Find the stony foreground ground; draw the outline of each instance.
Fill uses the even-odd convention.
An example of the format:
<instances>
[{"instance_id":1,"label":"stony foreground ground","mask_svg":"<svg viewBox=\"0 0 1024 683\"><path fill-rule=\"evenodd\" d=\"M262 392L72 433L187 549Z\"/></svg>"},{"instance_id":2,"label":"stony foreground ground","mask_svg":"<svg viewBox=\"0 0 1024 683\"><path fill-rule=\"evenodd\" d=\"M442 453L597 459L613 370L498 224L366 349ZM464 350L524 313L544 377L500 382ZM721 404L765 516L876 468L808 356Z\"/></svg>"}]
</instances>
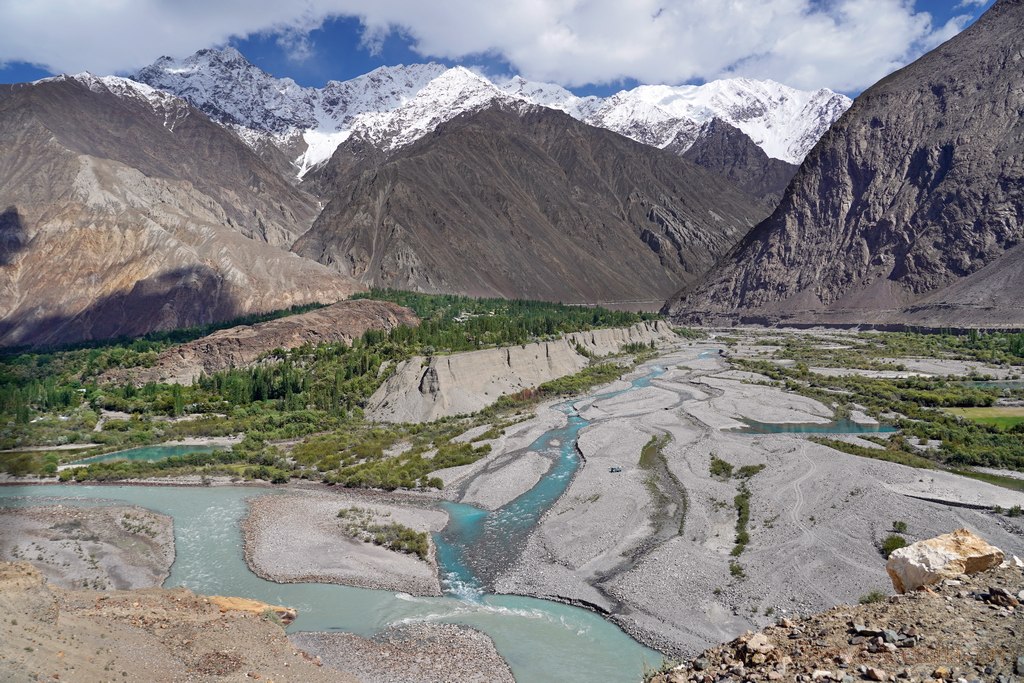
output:
<instances>
[{"instance_id":1,"label":"stony foreground ground","mask_svg":"<svg viewBox=\"0 0 1024 683\"><path fill-rule=\"evenodd\" d=\"M357 680L347 674L326 668L288 642L282 627L258 613L221 610L208 599L184 589L150 589L127 591L64 590L47 584L41 573L26 562L0 564L0 677L6 683L34 681L148 681L152 683L178 681L243 681L260 680L318 682L345 682Z\"/></svg>"},{"instance_id":2,"label":"stony foreground ground","mask_svg":"<svg viewBox=\"0 0 1024 683\"><path fill-rule=\"evenodd\" d=\"M341 633L299 633L288 637L271 612L275 608L251 600L199 596L183 588L122 591L67 590L48 584L42 574L27 562L0 563L0 682L17 683L32 681L144 681L156 683L187 681L239 682L252 680L338 683L414 681L420 683L456 681L505 683L515 679L488 636L466 627L446 624L412 624L389 630L370 638Z\"/></svg>"},{"instance_id":3,"label":"stony foreground ground","mask_svg":"<svg viewBox=\"0 0 1024 683\"><path fill-rule=\"evenodd\" d=\"M755 634L748 633L732 642L710 649L697 658L649 679L650 683L720 683L746 681L891 681L924 682L951 681L1012 683L1024 680L1024 575L1019 567L1007 566L972 576L962 576L926 590L900 596L893 596L875 604L838 607L806 619L783 619Z\"/></svg>"}]
</instances>

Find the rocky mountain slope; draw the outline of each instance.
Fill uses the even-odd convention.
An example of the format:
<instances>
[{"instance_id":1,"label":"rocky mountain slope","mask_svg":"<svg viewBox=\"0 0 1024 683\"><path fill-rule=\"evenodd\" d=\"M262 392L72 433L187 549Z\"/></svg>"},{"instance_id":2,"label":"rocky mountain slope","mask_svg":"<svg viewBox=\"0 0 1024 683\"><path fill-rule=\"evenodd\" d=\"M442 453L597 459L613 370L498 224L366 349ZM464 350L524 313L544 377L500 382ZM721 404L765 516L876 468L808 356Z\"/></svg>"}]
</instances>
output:
<instances>
[{"instance_id":1,"label":"rocky mountain slope","mask_svg":"<svg viewBox=\"0 0 1024 683\"><path fill-rule=\"evenodd\" d=\"M716 118L702 125L693 143L686 148L684 139L682 157L732 182L745 192L761 200L769 210L774 209L779 203L786 187L796 172L797 166L782 160L770 157L738 128ZM674 150L676 144L674 140L666 149Z\"/></svg>"},{"instance_id":2,"label":"rocky mountain slope","mask_svg":"<svg viewBox=\"0 0 1024 683\"><path fill-rule=\"evenodd\" d=\"M315 201L265 164L239 139L179 99L128 80L84 75L0 87L0 270L0 345L47 344L129 335L210 322L314 301L335 302L360 288L350 280L284 250L311 224L318 208Z\"/></svg>"},{"instance_id":3,"label":"rocky mountain slope","mask_svg":"<svg viewBox=\"0 0 1024 683\"><path fill-rule=\"evenodd\" d=\"M252 325L243 325L218 331L196 340L168 349L160 354L152 367L107 372L100 381L122 383L131 382L140 386L150 382L190 384L204 374L209 375L226 369L247 367L274 349L292 349L307 344L313 345L342 342L349 344L369 329L390 330L402 325L415 326L420 321L410 309L387 302L359 299L340 302L317 310Z\"/></svg>"},{"instance_id":4,"label":"rocky mountain slope","mask_svg":"<svg viewBox=\"0 0 1024 683\"><path fill-rule=\"evenodd\" d=\"M702 124L717 118L738 127L771 157L797 164L838 116L850 105L850 99L828 90L801 91L770 81L726 79L699 86L643 86L605 98L579 97L557 85L531 82L519 77L495 82L461 67L449 68L434 63L382 67L346 82L330 81L323 88L301 87L290 79L276 79L248 62L236 49L202 50L182 60L165 57L135 74L132 78L184 98L214 119L232 127L249 143L261 149L268 143L284 150L294 160L300 175L328 159L335 148L351 135L361 134L389 150L408 144L462 113L476 110L495 99L533 104L561 110L586 123L618 132L643 143L659 147L694 140Z\"/></svg>"},{"instance_id":5,"label":"rocky mountain slope","mask_svg":"<svg viewBox=\"0 0 1024 683\"><path fill-rule=\"evenodd\" d=\"M346 161L347 146L338 150L331 165L343 165L323 192L332 199L310 230L292 247L298 254L314 259L366 284L431 292L454 292L476 296L526 297L569 302L651 302L698 278L767 212L727 182L668 152L654 150L607 131L587 126L559 112L537 106L492 104L489 108L459 117L383 161Z\"/></svg>"},{"instance_id":6,"label":"rocky mountain slope","mask_svg":"<svg viewBox=\"0 0 1024 683\"><path fill-rule=\"evenodd\" d=\"M808 156L774 214L752 231L724 261L709 282L670 301L665 310L676 319L872 323L909 322L928 325L1024 325L1024 303L1020 300L1024 229L1024 86L1021 67L1024 50L1024 1L1000 0L969 29L864 92Z\"/></svg>"}]
</instances>

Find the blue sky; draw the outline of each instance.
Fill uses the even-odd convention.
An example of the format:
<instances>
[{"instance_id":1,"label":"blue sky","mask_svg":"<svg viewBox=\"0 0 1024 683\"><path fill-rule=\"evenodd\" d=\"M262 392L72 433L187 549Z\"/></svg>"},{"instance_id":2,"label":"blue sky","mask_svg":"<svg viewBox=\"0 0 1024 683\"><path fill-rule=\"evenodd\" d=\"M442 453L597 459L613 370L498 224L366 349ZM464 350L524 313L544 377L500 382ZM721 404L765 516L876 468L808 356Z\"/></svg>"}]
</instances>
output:
<instances>
[{"instance_id":1,"label":"blue sky","mask_svg":"<svg viewBox=\"0 0 1024 683\"><path fill-rule=\"evenodd\" d=\"M734 0L737 10L709 13L695 0L612 0L583 3L598 7L590 13L558 14L555 3L537 13L492 11L457 0L437 0L434 9L422 10L418 1L403 7L404 0L309 0L301 13L291 15L262 0L210 0L202 4L187 0L135 0L137 12L111 17L108 9L84 10L68 19L68 39L60 41L61 25L51 12L41 13L37 25L25 10L5 21L5 0L0 5L0 83L32 80L59 72L127 73L165 54L181 58L200 48L233 44L255 64L276 76L287 76L304 85L320 86L330 79L345 80L383 65L429 61L476 66L493 75L521 73L532 79L561 83L579 94L605 95L641 82L692 83L730 75L771 78L800 87L827 87L853 94L950 36L975 19L991 2L980 0L807 0L800 14L786 14L794 2L763 0L753 11ZM92 42L80 38L82 33L97 35ZM79 0L78 7L95 2L102 0ZM96 29L90 33L89 21L96 18Z\"/></svg>"}]
</instances>

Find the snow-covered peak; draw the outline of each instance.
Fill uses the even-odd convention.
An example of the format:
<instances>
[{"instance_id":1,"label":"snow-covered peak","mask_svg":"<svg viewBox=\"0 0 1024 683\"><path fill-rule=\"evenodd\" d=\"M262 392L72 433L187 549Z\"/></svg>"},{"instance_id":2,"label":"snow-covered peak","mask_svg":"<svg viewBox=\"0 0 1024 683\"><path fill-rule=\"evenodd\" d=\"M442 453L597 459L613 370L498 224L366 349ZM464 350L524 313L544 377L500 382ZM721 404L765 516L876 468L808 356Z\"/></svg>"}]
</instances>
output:
<instances>
[{"instance_id":1,"label":"snow-covered peak","mask_svg":"<svg viewBox=\"0 0 1024 683\"><path fill-rule=\"evenodd\" d=\"M320 118L322 126L326 122L336 130L351 123L356 116L367 113L393 110L405 104L429 83L447 70L445 66L434 63L380 67L368 73L346 81L329 81L320 93Z\"/></svg>"},{"instance_id":2,"label":"snow-covered peak","mask_svg":"<svg viewBox=\"0 0 1024 683\"><path fill-rule=\"evenodd\" d=\"M851 105L851 99L826 89L815 91L801 91L769 80L763 81L746 78L714 80L704 85L669 86L661 85L643 85L614 95L603 102L588 122L617 130L634 138L625 130L644 120L649 122L648 139L637 139L645 143L663 147L671 142L685 123L700 125L716 117L722 119L743 131L770 156L798 164L837 117Z\"/></svg>"},{"instance_id":3,"label":"snow-covered peak","mask_svg":"<svg viewBox=\"0 0 1024 683\"><path fill-rule=\"evenodd\" d=\"M229 126L251 145L303 137L307 147L295 162L300 174L328 158L340 143L355 132L387 150L407 145L456 115L479 108L494 100L521 102L559 110L589 124L610 129L647 145L677 149L708 121L717 117L743 130L771 156L798 164L829 126L850 104L850 99L827 90L801 91L774 82L740 78L719 80L698 86L644 85L604 98L580 97L558 85L533 82L518 76L496 83L468 69L432 63L382 67L347 81L330 81L322 88L303 87L286 78L275 78L252 64L233 47L220 50L202 50L182 60L165 57L137 73L135 79L183 98L215 120Z\"/></svg>"},{"instance_id":4,"label":"snow-covered peak","mask_svg":"<svg viewBox=\"0 0 1024 683\"><path fill-rule=\"evenodd\" d=\"M297 128L303 129L317 126L317 121L314 113L319 94L316 89L302 87L289 78L274 78L251 63L236 49L228 47L221 50L202 50L181 61L165 57L134 74L133 79L174 94L186 100L215 120L271 133L281 133Z\"/></svg>"},{"instance_id":5,"label":"snow-covered peak","mask_svg":"<svg viewBox=\"0 0 1024 683\"><path fill-rule=\"evenodd\" d=\"M595 97L579 97L561 86L554 84L530 81L518 75L498 85L501 90L512 96L534 104L562 111L580 119L584 112L600 100Z\"/></svg>"},{"instance_id":6,"label":"snow-covered peak","mask_svg":"<svg viewBox=\"0 0 1024 683\"><path fill-rule=\"evenodd\" d=\"M186 102L175 96L142 83L126 78L114 76L96 76L89 72L81 72L73 75L65 74L32 81L31 85L64 82L75 82L85 86L91 91L97 93L109 93L121 99L138 101L147 105L159 116L163 118L163 125L172 132L176 123L189 115L190 109Z\"/></svg>"},{"instance_id":7,"label":"snow-covered peak","mask_svg":"<svg viewBox=\"0 0 1024 683\"><path fill-rule=\"evenodd\" d=\"M74 74L63 74L34 81L32 85L53 82L74 81L84 85L94 92L102 92L107 91L123 99L136 99L147 103L154 107L163 109L174 108L180 109L187 108L187 103L173 95L145 84L127 78L115 76L97 76L87 71Z\"/></svg>"},{"instance_id":8,"label":"snow-covered peak","mask_svg":"<svg viewBox=\"0 0 1024 683\"><path fill-rule=\"evenodd\" d=\"M330 101L323 107L320 127L303 133L307 148L296 162L299 177L329 158L340 144L354 134L383 150L393 150L413 142L459 114L478 109L496 100L512 100L484 77L462 67L448 68L434 64L409 67L387 67L350 81L328 84L334 94L340 94L337 103Z\"/></svg>"},{"instance_id":9,"label":"snow-covered peak","mask_svg":"<svg viewBox=\"0 0 1024 683\"><path fill-rule=\"evenodd\" d=\"M394 110L363 114L355 119L352 128L353 134L358 134L384 149L396 149L412 142L435 129L441 124L463 113L477 110L495 101L516 101L485 78L463 67L459 66L446 70L428 83L410 100Z\"/></svg>"}]
</instances>

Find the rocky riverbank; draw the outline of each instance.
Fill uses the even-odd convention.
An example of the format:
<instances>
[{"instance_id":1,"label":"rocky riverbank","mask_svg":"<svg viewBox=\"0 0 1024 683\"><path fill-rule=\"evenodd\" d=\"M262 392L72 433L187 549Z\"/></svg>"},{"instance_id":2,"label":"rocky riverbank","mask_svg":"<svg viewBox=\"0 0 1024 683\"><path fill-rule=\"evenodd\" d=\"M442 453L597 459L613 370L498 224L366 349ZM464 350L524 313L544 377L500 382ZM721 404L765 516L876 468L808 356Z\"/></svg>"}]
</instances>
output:
<instances>
[{"instance_id":1,"label":"rocky riverbank","mask_svg":"<svg viewBox=\"0 0 1024 683\"><path fill-rule=\"evenodd\" d=\"M367 415L373 419L386 422L424 422L455 415L473 413L497 401L501 396L515 393L582 370L588 366L592 357L617 353L628 344L665 344L677 341L675 333L662 321L638 323L628 328L603 329L569 334L558 340L430 357L414 357L399 364L394 373L368 400Z\"/></svg>"},{"instance_id":2,"label":"rocky riverbank","mask_svg":"<svg viewBox=\"0 0 1024 683\"><path fill-rule=\"evenodd\" d=\"M160 586L169 573L174 557L173 519L136 506L83 507L51 505L27 508L0 508L0 560L24 560L32 563L52 584L66 588L127 589Z\"/></svg>"},{"instance_id":3,"label":"rocky riverbank","mask_svg":"<svg viewBox=\"0 0 1024 683\"><path fill-rule=\"evenodd\" d=\"M441 594L429 533L443 528L449 518L444 511L429 508L423 499L369 492L304 490L300 493L290 493L257 497L250 502L249 512L242 524L246 562L252 571L262 578L280 583L334 583L365 588L405 592L413 595L434 596ZM373 524L400 524L415 531L427 533L430 549L425 560L413 554L398 552L354 538L346 532L345 524L337 515L342 508L363 510Z\"/></svg>"},{"instance_id":4,"label":"rocky riverbank","mask_svg":"<svg viewBox=\"0 0 1024 683\"><path fill-rule=\"evenodd\" d=\"M100 592L89 590L67 590L48 584L41 573L26 562L0 564L0 633L0 679L14 683L34 681L147 681L151 682L272 680L317 683L356 683L357 679L346 672L328 668L289 642L281 626L258 610L239 611L220 607L211 600L182 588Z\"/></svg>"},{"instance_id":5,"label":"rocky riverbank","mask_svg":"<svg viewBox=\"0 0 1024 683\"><path fill-rule=\"evenodd\" d=\"M418 683L513 683L514 679L508 666L497 652L489 637L471 628L450 624L417 623L393 628L369 638L343 633L296 633L289 638L297 647L319 658L325 665L352 673L363 683L393 683L397 681L414 681Z\"/></svg>"}]
</instances>

